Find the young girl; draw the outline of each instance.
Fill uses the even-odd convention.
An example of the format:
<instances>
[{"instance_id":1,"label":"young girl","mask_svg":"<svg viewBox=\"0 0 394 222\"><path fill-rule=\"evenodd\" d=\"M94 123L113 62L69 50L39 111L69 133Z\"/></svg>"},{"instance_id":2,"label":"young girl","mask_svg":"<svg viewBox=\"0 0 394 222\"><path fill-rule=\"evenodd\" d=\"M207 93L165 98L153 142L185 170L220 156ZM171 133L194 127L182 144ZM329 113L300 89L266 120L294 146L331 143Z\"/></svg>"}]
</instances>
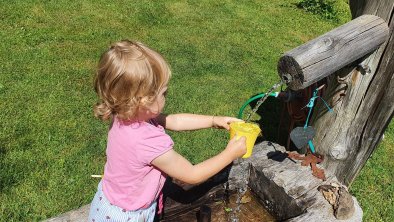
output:
<instances>
[{"instance_id":1,"label":"young girl","mask_svg":"<svg viewBox=\"0 0 394 222\"><path fill-rule=\"evenodd\" d=\"M171 73L168 65L160 54L141 43L124 40L114 44L101 56L95 80L95 89L100 99L94 110L96 117L105 120L111 119L112 123L109 130L106 153L107 159L104 170L104 176L98 186L98 190L92 202L88 221L153 221L155 214L156 205L159 204L159 214L162 208L161 191L167 175L189 184L196 184L204 181L218 172L229 164L235 159L245 154L246 150L245 137L230 140L226 148L219 154L207 160L196 165L192 165L189 161L172 149L173 141L163 128L176 131L201 129L212 127L229 129L229 123L241 120L231 117L211 116L188 114L181 114L165 115L161 113L165 104L167 88Z\"/></svg>"}]
</instances>

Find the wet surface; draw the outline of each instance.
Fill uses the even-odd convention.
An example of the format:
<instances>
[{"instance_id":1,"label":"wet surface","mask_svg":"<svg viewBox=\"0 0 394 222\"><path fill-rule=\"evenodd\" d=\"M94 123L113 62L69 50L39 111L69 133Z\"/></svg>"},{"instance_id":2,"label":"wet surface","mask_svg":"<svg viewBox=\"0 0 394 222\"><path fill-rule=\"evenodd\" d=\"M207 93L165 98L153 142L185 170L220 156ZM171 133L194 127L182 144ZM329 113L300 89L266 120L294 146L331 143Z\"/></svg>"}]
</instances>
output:
<instances>
[{"instance_id":1,"label":"wet surface","mask_svg":"<svg viewBox=\"0 0 394 222\"><path fill-rule=\"evenodd\" d=\"M276 221L274 217L268 213L268 211L259 203L257 198L248 190L242 198L240 210L238 217L240 222L272 222ZM230 221L231 213L231 209L236 209L236 205L237 193L230 196L228 203L225 201L221 201L213 203L208 205L211 209L211 222L226 222ZM197 221L199 208L187 213L180 215L175 218L165 220L161 220L168 222L172 221L183 222L192 222Z\"/></svg>"}]
</instances>

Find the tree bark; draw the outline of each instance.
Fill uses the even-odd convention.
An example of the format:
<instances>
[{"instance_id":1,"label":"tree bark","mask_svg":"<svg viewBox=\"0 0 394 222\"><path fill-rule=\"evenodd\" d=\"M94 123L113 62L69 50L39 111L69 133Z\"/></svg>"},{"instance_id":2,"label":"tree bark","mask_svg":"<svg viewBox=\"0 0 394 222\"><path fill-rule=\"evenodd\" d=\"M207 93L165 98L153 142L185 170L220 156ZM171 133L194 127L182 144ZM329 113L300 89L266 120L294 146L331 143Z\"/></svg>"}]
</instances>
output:
<instances>
[{"instance_id":1,"label":"tree bark","mask_svg":"<svg viewBox=\"0 0 394 222\"><path fill-rule=\"evenodd\" d=\"M390 32L388 41L382 44L376 51L362 59L363 68L353 63L327 78L327 86L324 97L334 109L334 113L328 113L326 108L321 101L316 105L312 120L312 124L316 130L314 141L317 151L325 156L323 166L337 177L343 183L349 187L381 140L383 134L394 114L394 60L393 56L394 48L393 32L394 26L394 0L350 0L350 6L353 18L366 14L370 14L378 16L385 20L389 25ZM367 66L369 70L364 69Z\"/></svg>"}]
</instances>

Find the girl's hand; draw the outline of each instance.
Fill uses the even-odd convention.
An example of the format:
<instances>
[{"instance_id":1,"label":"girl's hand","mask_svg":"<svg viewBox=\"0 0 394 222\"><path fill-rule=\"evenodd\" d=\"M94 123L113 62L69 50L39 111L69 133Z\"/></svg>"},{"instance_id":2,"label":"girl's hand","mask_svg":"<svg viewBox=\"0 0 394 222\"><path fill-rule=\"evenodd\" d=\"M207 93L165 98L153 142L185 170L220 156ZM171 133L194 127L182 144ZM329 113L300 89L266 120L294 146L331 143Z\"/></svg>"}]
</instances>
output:
<instances>
[{"instance_id":1,"label":"girl's hand","mask_svg":"<svg viewBox=\"0 0 394 222\"><path fill-rule=\"evenodd\" d=\"M212 116L212 127L217 128L223 128L229 130L230 128L229 124L232 122L242 121L243 123L243 120L232 117L222 116Z\"/></svg>"},{"instance_id":2,"label":"girl's hand","mask_svg":"<svg viewBox=\"0 0 394 222\"><path fill-rule=\"evenodd\" d=\"M247 137L243 136L239 138L238 139L236 134L228 143L227 148L226 146L226 151L230 152L233 159L235 159L243 156L247 152L246 145L246 138Z\"/></svg>"}]
</instances>

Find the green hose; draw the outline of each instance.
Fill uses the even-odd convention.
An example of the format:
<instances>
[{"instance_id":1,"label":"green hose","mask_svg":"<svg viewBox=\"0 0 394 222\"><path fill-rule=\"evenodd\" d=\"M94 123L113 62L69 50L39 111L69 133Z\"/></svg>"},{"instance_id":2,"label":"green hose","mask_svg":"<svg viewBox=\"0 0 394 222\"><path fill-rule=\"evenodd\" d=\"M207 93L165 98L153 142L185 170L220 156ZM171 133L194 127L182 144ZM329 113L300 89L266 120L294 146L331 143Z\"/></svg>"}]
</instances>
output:
<instances>
[{"instance_id":1,"label":"green hose","mask_svg":"<svg viewBox=\"0 0 394 222\"><path fill-rule=\"evenodd\" d=\"M238 118L241 119L242 119L243 112L247 105L253 101L261 98L265 96L265 93L260 93L262 94L259 94L253 97L246 101L240 109L240 110L238 114ZM268 95L270 96L277 97L279 94L279 92L273 92Z\"/></svg>"}]
</instances>

